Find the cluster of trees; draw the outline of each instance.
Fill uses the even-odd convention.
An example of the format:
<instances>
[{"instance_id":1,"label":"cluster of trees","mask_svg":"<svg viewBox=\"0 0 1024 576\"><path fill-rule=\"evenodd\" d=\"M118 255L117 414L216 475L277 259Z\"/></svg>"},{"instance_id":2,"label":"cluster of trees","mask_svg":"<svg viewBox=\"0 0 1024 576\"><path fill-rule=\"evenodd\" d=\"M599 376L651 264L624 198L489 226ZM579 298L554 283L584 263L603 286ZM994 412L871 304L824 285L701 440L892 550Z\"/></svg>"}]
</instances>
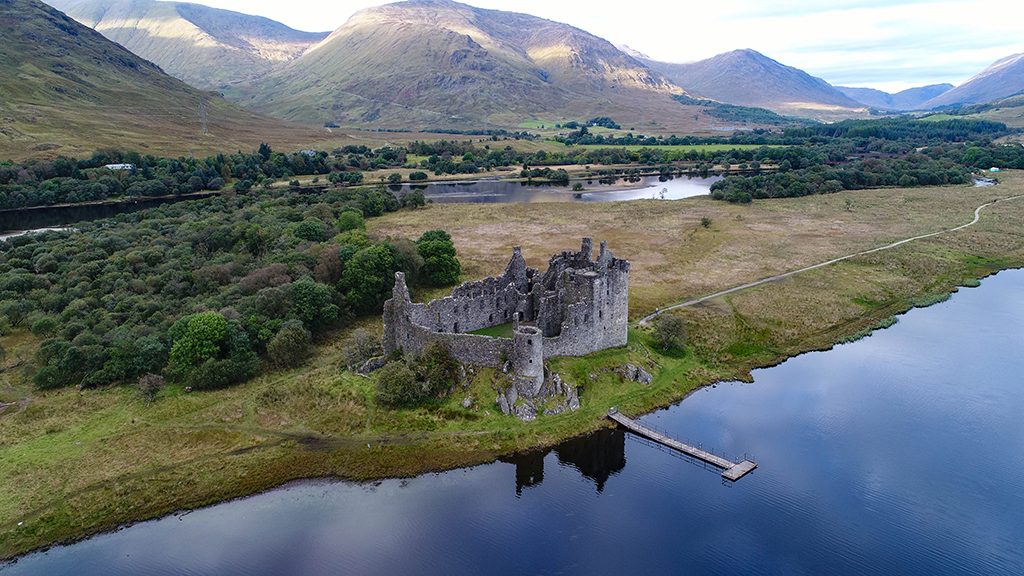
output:
<instances>
[{"instance_id":1,"label":"cluster of trees","mask_svg":"<svg viewBox=\"0 0 1024 576\"><path fill-rule=\"evenodd\" d=\"M163 196L222 189L228 181L236 181L236 189L246 191L269 180L300 175L328 174L352 169L337 155L332 156L326 152L305 151L287 154L274 152L264 143L256 153L221 154L204 158L163 158L132 152L105 150L94 152L91 157L79 160L62 157L51 160L33 160L22 164L0 163L0 208L9 208L95 201L124 196ZM103 167L110 164L132 164L133 170L110 170Z\"/></svg>"},{"instance_id":2,"label":"cluster of trees","mask_svg":"<svg viewBox=\"0 0 1024 576\"><path fill-rule=\"evenodd\" d=\"M832 167L824 163L815 163L803 168L794 169L788 160L782 162L777 172L748 176L730 176L712 185L710 194L713 198L732 202L745 203L761 198L793 197L836 192L846 190L895 186L905 187L967 183L970 178L968 169L946 157L934 158L924 154L916 154L903 157L877 158L855 161Z\"/></svg>"},{"instance_id":3,"label":"cluster of trees","mask_svg":"<svg viewBox=\"0 0 1024 576\"><path fill-rule=\"evenodd\" d=\"M520 173L520 177L528 180L537 179L542 179L557 184L567 184L570 179L569 174L563 169L552 170L551 168L532 168L526 167Z\"/></svg>"},{"instance_id":4,"label":"cluster of trees","mask_svg":"<svg viewBox=\"0 0 1024 576\"><path fill-rule=\"evenodd\" d=\"M159 374L197 389L222 387L254 376L267 363L289 366L308 356L313 338L327 330L344 325L359 315L376 314L390 295L395 271L405 271L413 288L456 283L461 269L449 236L441 231L428 232L416 242L405 239L374 240L365 234L363 219L400 208L401 203L389 192L379 187L367 189L335 189L311 195L269 190L247 195L223 196L168 205L107 220L79 224L74 232L48 233L10 238L0 253L0 326L27 326L43 340L38 351L34 381L40 388L132 382L147 374Z\"/></svg>"},{"instance_id":5,"label":"cluster of trees","mask_svg":"<svg viewBox=\"0 0 1024 576\"><path fill-rule=\"evenodd\" d=\"M602 127L615 130L620 130L622 126L609 117L602 116L593 118L584 122L571 121L560 124L555 124L555 129L568 129L575 130L587 127Z\"/></svg>"},{"instance_id":6,"label":"cluster of trees","mask_svg":"<svg viewBox=\"0 0 1024 576\"><path fill-rule=\"evenodd\" d=\"M704 113L716 118L733 122L780 126L788 125L790 126L811 123L806 120L782 116L769 110L762 108L733 105L711 100L699 99L684 95L673 95L674 99L682 104L703 106Z\"/></svg>"},{"instance_id":7,"label":"cluster of trees","mask_svg":"<svg viewBox=\"0 0 1024 576\"><path fill-rule=\"evenodd\" d=\"M861 139L875 139L895 141L912 142L917 145L937 144L943 142L991 141L1009 133L1006 125L998 122L970 119L952 119L936 121L918 120L901 116L890 118L871 120L848 120L831 124L821 124L788 130L784 134L789 138L811 139L815 137Z\"/></svg>"}]
</instances>

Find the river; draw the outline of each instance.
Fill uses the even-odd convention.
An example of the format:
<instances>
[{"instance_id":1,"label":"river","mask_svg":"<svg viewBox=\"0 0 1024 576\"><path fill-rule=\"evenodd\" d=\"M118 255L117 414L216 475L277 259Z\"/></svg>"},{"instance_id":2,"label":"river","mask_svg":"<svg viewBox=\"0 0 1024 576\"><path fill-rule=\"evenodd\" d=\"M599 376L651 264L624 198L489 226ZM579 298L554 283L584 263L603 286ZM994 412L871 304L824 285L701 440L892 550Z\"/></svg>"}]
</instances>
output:
<instances>
[{"instance_id":1,"label":"river","mask_svg":"<svg viewBox=\"0 0 1024 576\"><path fill-rule=\"evenodd\" d=\"M905 314L896 325L856 342L790 359L779 366L755 371L753 384L731 383L700 390L678 405L644 416L641 421L728 456L751 454L760 468L734 484L725 483L718 474L611 429L546 451L461 470L366 485L323 481L299 483L255 496L145 523L27 557L0 570L0 575L91 575L490 574L809 574L867 575L1024 574L1024 385L1024 271L1006 271L983 281L980 288L961 290L947 302Z\"/></svg>"}]
</instances>

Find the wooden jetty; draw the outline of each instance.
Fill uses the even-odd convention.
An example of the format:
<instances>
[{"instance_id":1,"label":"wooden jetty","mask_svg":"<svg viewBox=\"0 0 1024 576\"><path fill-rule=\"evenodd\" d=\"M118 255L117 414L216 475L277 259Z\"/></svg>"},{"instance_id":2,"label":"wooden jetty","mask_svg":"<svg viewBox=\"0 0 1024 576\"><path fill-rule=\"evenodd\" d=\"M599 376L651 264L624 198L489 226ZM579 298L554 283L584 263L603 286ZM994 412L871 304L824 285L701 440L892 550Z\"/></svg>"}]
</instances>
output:
<instances>
[{"instance_id":1,"label":"wooden jetty","mask_svg":"<svg viewBox=\"0 0 1024 576\"><path fill-rule=\"evenodd\" d=\"M721 476L727 480L736 481L756 468L757 464L749 460L736 463L701 449L688 445L642 425L636 421L623 415L613 408L608 412L608 418L614 421L631 432L652 441L714 466L723 470Z\"/></svg>"}]
</instances>

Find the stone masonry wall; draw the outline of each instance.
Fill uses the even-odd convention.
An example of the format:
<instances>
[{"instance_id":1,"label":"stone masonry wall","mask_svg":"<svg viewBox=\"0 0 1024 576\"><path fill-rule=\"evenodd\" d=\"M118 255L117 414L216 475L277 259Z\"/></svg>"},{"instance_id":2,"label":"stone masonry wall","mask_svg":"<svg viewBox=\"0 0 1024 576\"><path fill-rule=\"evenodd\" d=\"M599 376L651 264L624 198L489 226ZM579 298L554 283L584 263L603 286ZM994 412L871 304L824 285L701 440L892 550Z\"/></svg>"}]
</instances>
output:
<instances>
[{"instance_id":1,"label":"stone masonry wall","mask_svg":"<svg viewBox=\"0 0 1024 576\"><path fill-rule=\"evenodd\" d=\"M397 273L393 296L384 306L385 329L384 348L386 354L399 350L417 355L433 341L442 341L459 362L478 365L499 366L503 359L513 359L524 370L539 350L544 358L556 356L579 356L611 347L625 346L628 335L628 290L629 262L615 258L602 242L598 260L592 260L592 241L584 239L580 252L566 251L552 257L544 276L527 267L518 247L502 276L464 284L453 291L452 295L426 304L411 303L403 273ZM538 339L531 344L535 350L525 350L527 340L489 337L464 333L514 321L517 316L527 323L535 325Z\"/></svg>"}]
</instances>

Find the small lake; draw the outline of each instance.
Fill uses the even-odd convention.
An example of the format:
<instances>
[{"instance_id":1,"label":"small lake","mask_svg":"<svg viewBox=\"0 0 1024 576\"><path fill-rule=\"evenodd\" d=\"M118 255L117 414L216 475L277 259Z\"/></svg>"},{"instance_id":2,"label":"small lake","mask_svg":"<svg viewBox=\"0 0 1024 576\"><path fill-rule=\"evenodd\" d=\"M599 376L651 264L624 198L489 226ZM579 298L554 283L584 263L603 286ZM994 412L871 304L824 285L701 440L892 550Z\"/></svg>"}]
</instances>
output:
<instances>
[{"instance_id":1,"label":"small lake","mask_svg":"<svg viewBox=\"0 0 1024 576\"><path fill-rule=\"evenodd\" d=\"M397 185L389 187L398 196L415 189L422 190L427 198L437 203L523 203L546 202L610 202L646 199L673 200L709 194L711 185L722 178L718 176L704 178L683 176L665 179L657 176L640 178L632 183L620 178L613 183L601 183L598 179L588 180L575 180L568 185L559 185L489 180L457 182L438 182L418 185L414 184ZM572 186L578 182L583 185L583 191L573 191Z\"/></svg>"},{"instance_id":2,"label":"small lake","mask_svg":"<svg viewBox=\"0 0 1024 576\"><path fill-rule=\"evenodd\" d=\"M429 199L438 203L519 203L542 202L605 202L650 199L670 200L709 194L711 185L722 177L696 178L682 176L661 181L660 177L642 177L633 183L620 179L612 184L602 184L598 180L580 181L586 190L574 193L570 186L489 180L396 185L388 186L392 192L400 196L413 189L422 190ZM22 209L0 210L0 241L29 232L43 231L80 222L112 217L121 214L156 207L163 204L209 197L217 193L207 193L179 197L135 198L123 201L89 204L31 207Z\"/></svg>"},{"instance_id":3,"label":"small lake","mask_svg":"<svg viewBox=\"0 0 1024 576\"><path fill-rule=\"evenodd\" d=\"M608 430L540 452L467 469L366 485L324 481L297 484L260 495L146 523L25 558L0 570L2 575L86 575L571 574L1024 575L1024 359L1024 271L1007 271L984 280L980 289L963 289L948 302L907 313L896 325L857 342L794 358L776 367L755 371L753 384L723 384L699 391L677 406L642 417L643 422L730 457L750 452L760 467L735 484L724 483L717 472L686 461L621 432Z\"/></svg>"}]
</instances>

